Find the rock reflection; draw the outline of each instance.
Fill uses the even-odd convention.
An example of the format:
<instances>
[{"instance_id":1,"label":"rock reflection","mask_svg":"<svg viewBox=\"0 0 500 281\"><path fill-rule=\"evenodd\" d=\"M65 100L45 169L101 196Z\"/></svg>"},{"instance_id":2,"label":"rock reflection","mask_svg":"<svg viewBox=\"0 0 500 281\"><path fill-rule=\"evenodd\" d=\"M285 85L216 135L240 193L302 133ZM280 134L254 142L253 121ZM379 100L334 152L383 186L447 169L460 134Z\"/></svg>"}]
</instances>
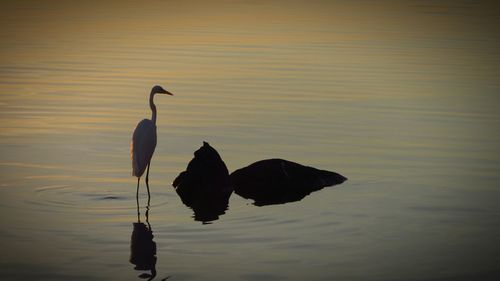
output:
<instances>
[{"instance_id":1,"label":"rock reflection","mask_svg":"<svg viewBox=\"0 0 500 281\"><path fill-rule=\"evenodd\" d=\"M208 223L218 219L220 215L223 215L228 208L229 199L233 190L230 181L228 170L217 151L206 142L204 142L202 147L194 152L194 157L189 163L185 171L180 173L174 181L173 186L184 204L189 207L194 211L194 220Z\"/></svg>"}]
</instances>

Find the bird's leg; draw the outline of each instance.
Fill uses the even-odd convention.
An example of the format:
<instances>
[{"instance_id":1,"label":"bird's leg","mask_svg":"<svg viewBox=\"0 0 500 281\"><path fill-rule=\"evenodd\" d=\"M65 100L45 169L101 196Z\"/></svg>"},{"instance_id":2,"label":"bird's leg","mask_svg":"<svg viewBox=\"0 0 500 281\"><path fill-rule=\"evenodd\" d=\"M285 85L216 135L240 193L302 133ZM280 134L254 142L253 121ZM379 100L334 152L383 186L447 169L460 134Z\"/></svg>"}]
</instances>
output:
<instances>
[{"instance_id":1,"label":"bird's leg","mask_svg":"<svg viewBox=\"0 0 500 281\"><path fill-rule=\"evenodd\" d=\"M149 217L150 203L148 198L148 204L146 208L146 214L145 212L146 222L148 225L149 230L152 231L151 226L149 222Z\"/></svg>"},{"instance_id":2,"label":"bird's leg","mask_svg":"<svg viewBox=\"0 0 500 281\"><path fill-rule=\"evenodd\" d=\"M138 196L139 188L140 177L138 177L137 188L136 192L136 196L137 210L138 222L140 222L140 217L139 204L139 200Z\"/></svg>"},{"instance_id":3,"label":"bird's leg","mask_svg":"<svg viewBox=\"0 0 500 281\"><path fill-rule=\"evenodd\" d=\"M149 182L149 173L150 163L149 161L147 168L146 180L146 184L150 183Z\"/></svg>"},{"instance_id":4,"label":"bird's leg","mask_svg":"<svg viewBox=\"0 0 500 281\"><path fill-rule=\"evenodd\" d=\"M149 162L147 169L146 179L146 183L148 195L148 206L149 204L150 197L149 184L149 172L150 164Z\"/></svg>"},{"instance_id":5,"label":"bird's leg","mask_svg":"<svg viewBox=\"0 0 500 281\"><path fill-rule=\"evenodd\" d=\"M149 218L150 202L149 186L147 183L148 191L148 199L146 209L146 221L148 225L150 230L151 230L151 225L149 223Z\"/></svg>"}]
</instances>

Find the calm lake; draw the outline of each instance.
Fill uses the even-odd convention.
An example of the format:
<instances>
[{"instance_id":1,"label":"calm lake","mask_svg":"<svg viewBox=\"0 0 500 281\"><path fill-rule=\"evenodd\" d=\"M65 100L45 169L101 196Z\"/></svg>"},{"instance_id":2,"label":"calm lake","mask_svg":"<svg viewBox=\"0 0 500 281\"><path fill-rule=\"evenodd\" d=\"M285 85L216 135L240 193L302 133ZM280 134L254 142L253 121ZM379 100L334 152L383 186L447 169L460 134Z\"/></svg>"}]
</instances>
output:
<instances>
[{"instance_id":1,"label":"calm lake","mask_svg":"<svg viewBox=\"0 0 500 281\"><path fill-rule=\"evenodd\" d=\"M1 278L7 280L141 280L153 272L137 270L131 262L131 238L137 221L136 178L131 176L130 145L133 130L140 120L152 117L148 102L151 86L161 85L175 96L156 95L158 140L150 171L151 202L147 218L156 244L156 280L500 280L500 32L500 10L494 2L458 1L83 1L6 1L0 12L0 214ZM225 214L207 224L193 219L193 211L182 203L171 184L205 140L218 151L230 172L262 159L280 158L343 174L349 181L317 191L297 202L259 207L233 193ZM147 194L143 180L140 191L140 221L146 224Z\"/></svg>"}]
</instances>

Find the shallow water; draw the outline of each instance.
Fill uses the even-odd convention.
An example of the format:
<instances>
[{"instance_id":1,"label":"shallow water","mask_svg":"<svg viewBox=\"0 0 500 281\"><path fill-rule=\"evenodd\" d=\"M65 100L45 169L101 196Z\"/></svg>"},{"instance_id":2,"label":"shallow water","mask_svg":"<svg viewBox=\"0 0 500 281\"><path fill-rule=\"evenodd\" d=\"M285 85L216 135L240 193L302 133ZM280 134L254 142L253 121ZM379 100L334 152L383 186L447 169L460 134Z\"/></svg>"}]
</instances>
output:
<instances>
[{"instance_id":1,"label":"shallow water","mask_svg":"<svg viewBox=\"0 0 500 281\"><path fill-rule=\"evenodd\" d=\"M0 275L10 280L137 280L140 274L129 261L133 223L137 222L134 179L131 175L129 148L133 128L142 118L149 118L148 95L151 87L158 83L176 95L155 97L158 113L158 143L151 167L151 204L148 215L157 248L156 280L352 280L494 280L500 277L500 188L500 104L498 99L500 66L499 9L493 4L462 1L346 2L255 1L175 2L90 1L86 3L18 1L6 5L0 12L0 176L1 248ZM230 172L261 159L278 157L343 174L350 179L343 184L315 192L298 202L259 207L233 193L226 213L208 225L194 220L192 210L183 205L170 183L184 169L204 140L220 152ZM142 183L140 221L145 222L147 195Z\"/></svg>"}]
</instances>

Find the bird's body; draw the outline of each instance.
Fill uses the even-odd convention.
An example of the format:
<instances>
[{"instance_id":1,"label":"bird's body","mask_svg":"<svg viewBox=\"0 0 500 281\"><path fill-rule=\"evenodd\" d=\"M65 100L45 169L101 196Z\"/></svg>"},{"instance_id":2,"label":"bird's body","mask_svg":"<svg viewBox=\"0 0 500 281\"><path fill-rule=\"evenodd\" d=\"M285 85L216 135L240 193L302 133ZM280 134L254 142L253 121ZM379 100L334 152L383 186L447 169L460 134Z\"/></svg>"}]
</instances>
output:
<instances>
[{"instance_id":1,"label":"bird's body","mask_svg":"<svg viewBox=\"0 0 500 281\"><path fill-rule=\"evenodd\" d=\"M144 119L139 122L134 132L131 150L132 158L132 167L133 169L132 174L137 177L141 177L150 162L156 146L157 140L156 126L150 119Z\"/></svg>"},{"instance_id":2,"label":"bird's body","mask_svg":"<svg viewBox=\"0 0 500 281\"><path fill-rule=\"evenodd\" d=\"M157 143L156 122L156 107L153 101L155 93L174 95L159 86L154 86L151 91L149 101L150 107L152 111L152 119L144 119L140 121L134 131L131 146L132 170L132 175L138 177L137 190L137 195L138 197L139 181L147 167L148 170L146 176L146 184L148 187L148 196L149 194L149 188L148 184L149 170L150 163Z\"/></svg>"}]
</instances>

